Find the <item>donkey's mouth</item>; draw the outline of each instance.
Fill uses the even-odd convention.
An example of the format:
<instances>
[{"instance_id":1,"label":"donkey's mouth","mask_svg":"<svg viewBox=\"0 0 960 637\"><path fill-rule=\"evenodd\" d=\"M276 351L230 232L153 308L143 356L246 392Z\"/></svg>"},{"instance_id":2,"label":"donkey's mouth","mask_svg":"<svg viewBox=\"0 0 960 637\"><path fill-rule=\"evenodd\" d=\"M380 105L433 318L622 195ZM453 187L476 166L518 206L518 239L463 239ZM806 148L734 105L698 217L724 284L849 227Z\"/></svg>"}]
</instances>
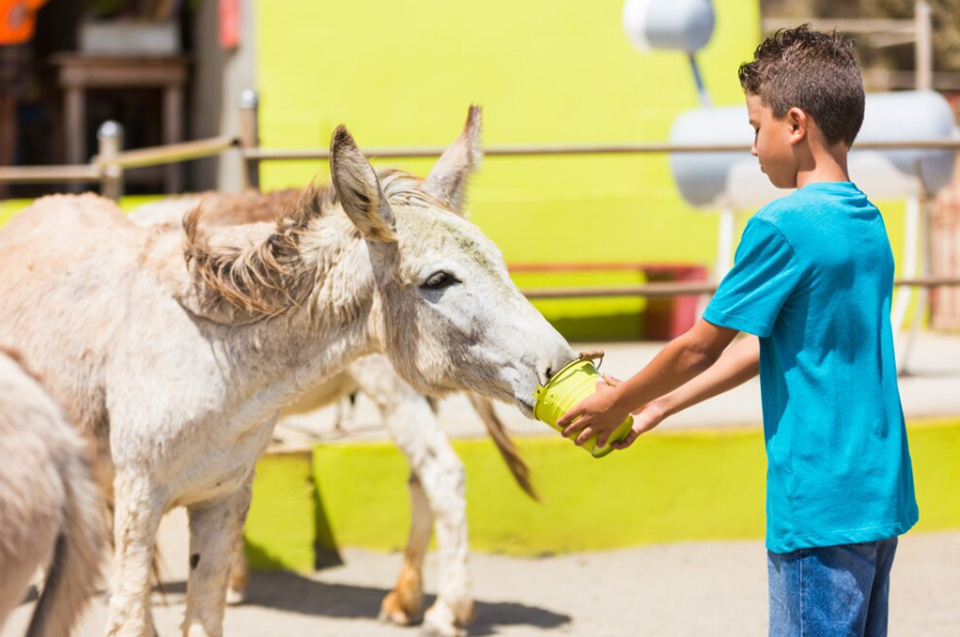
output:
<instances>
[{"instance_id":1,"label":"donkey's mouth","mask_svg":"<svg viewBox=\"0 0 960 637\"><path fill-rule=\"evenodd\" d=\"M535 401L532 395L528 397L517 397L515 401L521 412L527 417L533 419Z\"/></svg>"}]
</instances>

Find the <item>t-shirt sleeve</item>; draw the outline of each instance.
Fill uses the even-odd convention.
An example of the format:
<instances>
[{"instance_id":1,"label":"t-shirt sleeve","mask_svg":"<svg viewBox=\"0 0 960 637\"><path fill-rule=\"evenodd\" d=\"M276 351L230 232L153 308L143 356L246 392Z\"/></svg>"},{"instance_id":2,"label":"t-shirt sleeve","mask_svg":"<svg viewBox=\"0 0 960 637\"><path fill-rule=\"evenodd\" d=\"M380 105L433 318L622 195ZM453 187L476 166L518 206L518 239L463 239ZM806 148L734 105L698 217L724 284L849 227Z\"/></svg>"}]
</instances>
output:
<instances>
[{"instance_id":1,"label":"t-shirt sleeve","mask_svg":"<svg viewBox=\"0 0 960 637\"><path fill-rule=\"evenodd\" d=\"M784 303L798 286L802 276L802 271L792 247L779 230L767 221L754 217L748 223L736 252L734 266L721 282L717 291L704 313L703 318L712 324L764 337L770 336L775 322Z\"/></svg>"}]
</instances>

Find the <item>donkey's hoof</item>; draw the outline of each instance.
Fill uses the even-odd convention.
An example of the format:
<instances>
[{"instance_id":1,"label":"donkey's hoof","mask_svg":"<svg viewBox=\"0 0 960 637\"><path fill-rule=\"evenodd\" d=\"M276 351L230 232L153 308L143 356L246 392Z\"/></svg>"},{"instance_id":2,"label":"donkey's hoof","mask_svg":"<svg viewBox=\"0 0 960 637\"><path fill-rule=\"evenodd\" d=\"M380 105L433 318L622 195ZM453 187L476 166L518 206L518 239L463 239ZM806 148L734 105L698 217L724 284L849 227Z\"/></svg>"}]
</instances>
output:
<instances>
[{"instance_id":1,"label":"donkey's hoof","mask_svg":"<svg viewBox=\"0 0 960 637\"><path fill-rule=\"evenodd\" d=\"M242 604L245 600L245 593L244 589L236 589L231 586L227 590L225 603L230 606L234 606Z\"/></svg>"},{"instance_id":2,"label":"donkey's hoof","mask_svg":"<svg viewBox=\"0 0 960 637\"><path fill-rule=\"evenodd\" d=\"M441 626L434 626L425 622L421 629L421 637L467 637L467 630L453 625Z\"/></svg>"},{"instance_id":3,"label":"donkey's hoof","mask_svg":"<svg viewBox=\"0 0 960 637\"><path fill-rule=\"evenodd\" d=\"M455 621L458 626L467 626L474 622L476 616L475 605L473 599L465 599L454 605L455 611Z\"/></svg>"},{"instance_id":4,"label":"donkey's hoof","mask_svg":"<svg viewBox=\"0 0 960 637\"><path fill-rule=\"evenodd\" d=\"M384 599L382 603L379 618L382 621L404 626L415 624L419 619L421 606L410 599L403 600L399 594L395 591L391 591Z\"/></svg>"},{"instance_id":5,"label":"donkey's hoof","mask_svg":"<svg viewBox=\"0 0 960 637\"><path fill-rule=\"evenodd\" d=\"M445 604L437 603L426 611L421 632L424 637L464 637L467 633L464 627L473 620L473 604L471 600L462 608L458 608L456 612L450 607Z\"/></svg>"}]
</instances>

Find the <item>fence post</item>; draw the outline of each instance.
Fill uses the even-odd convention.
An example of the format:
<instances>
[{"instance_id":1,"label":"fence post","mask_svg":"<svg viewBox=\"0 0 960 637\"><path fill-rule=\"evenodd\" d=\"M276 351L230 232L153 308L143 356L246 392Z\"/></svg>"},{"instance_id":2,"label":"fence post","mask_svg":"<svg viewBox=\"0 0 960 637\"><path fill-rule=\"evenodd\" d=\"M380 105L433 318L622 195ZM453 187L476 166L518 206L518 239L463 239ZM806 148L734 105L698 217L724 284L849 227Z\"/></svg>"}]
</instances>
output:
<instances>
[{"instance_id":1,"label":"fence post","mask_svg":"<svg viewBox=\"0 0 960 637\"><path fill-rule=\"evenodd\" d=\"M915 2L915 27L916 35L915 48L916 70L916 90L933 90L933 39L932 10L928 3L923 0Z\"/></svg>"},{"instance_id":2,"label":"fence post","mask_svg":"<svg viewBox=\"0 0 960 637\"><path fill-rule=\"evenodd\" d=\"M260 186L259 167L260 163L258 159L246 157L245 151L249 149L255 149L259 147L259 132L258 119L259 101L257 93L252 89L245 89L240 95L239 130L239 136L243 165L243 182L245 188L251 188L259 190Z\"/></svg>"},{"instance_id":3,"label":"fence post","mask_svg":"<svg viewBox=\"0 0 960 637\"><path fill-rule=\"evenodd\" d=\"M112 161L121 153L123 142L123 126L116 121L108 120L102 124L98 130L97 137L99 146L98 151L98 158L101 163L101 195L118 201L123 196L123 168Z\"/></svg>"}]
</instances>

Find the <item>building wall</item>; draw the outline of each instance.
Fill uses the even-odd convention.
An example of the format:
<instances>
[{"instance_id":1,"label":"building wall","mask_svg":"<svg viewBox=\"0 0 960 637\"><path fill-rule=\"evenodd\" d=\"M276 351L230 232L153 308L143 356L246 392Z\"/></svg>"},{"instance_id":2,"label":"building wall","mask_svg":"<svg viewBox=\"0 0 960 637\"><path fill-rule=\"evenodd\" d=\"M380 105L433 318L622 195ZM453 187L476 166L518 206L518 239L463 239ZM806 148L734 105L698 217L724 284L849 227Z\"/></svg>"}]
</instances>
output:
<instances>
[{"instance_id":1,"label":"building wall","mask_svg":"<svg viewBox=\"0 0 960 637\"><path fill-rule=\"evenodd\" d=\"M188 138L195 139L238 133L238 106L240 93L245 89L255 87L256 55L256 33L254 0L240 0L241 26L240 46L227 52L221 48L218 35L219 2L213 1L199 2L193 15L194 69L189 107L191 127ZM242 188L242 164L238 152L227 152L218 157L194 161L189 173L188 189L196 191L215 189L227 191L236 191Z\"/></svg>"},{"instance_id":2,"label":"building wall","mask_svg":"<svg viewBox=\"0 0 960 637\"><path fill-rule=\"evenodd\" d=\"M666 140L676 115L699 104L687 56L678 52L641 53L631 46L621 28L622 0L525 0L488 0L482 3L418 0L395 2L383 0L288 0L283 3L256 1L256 72L261 99L260 131L263 145L276 148L326 148L335 125L345 122L362 147L443 145L456 138L470 103L484 105L485 144L576 144ZM501 248L508 263L626 261L695 263L710 266L715 262L718 220L714 215L692 209L681 200L664 155L487 158L469 193L470 215ZM717 16L714 37L698 57L711 98L718 106L743 103L736 71L760 41L760 3L740 0L713 0ZM644 305L638 298L539 302L548 319L635 315ZM318 161L264 163L261 174L264 189L305 184L315 176L326 180L329 167ZM578 283L628 283L633 274L579 277ZM390 161L424 176L433 162L426 159ZM560 284L556 279L525 277L520 287ZM621 322L597 335L631 336ZM895 231L900 219L896 213L888 226ZM745 143L752 132L744 121Z\"/></svg>"}]
</instances>

